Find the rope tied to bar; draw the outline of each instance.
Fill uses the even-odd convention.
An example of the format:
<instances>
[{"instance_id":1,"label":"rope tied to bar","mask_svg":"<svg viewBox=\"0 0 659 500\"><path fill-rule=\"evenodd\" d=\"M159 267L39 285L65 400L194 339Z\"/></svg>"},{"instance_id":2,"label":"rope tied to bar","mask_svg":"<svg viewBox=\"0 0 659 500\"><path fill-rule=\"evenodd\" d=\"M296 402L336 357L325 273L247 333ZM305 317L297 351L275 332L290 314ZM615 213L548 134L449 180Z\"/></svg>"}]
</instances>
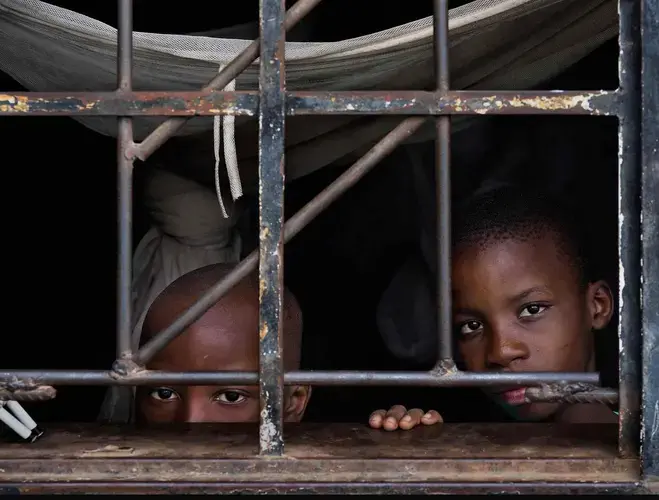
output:
<instances>
[{"instance_id":1,"label":"rope tied to bar","mask_svg":"<svg viewBox=\"0 0 659 500\"><path fill-rule=\"evenodd\" d=\"M243 195L242 187L238 165L237 153L235 139L235 116L231 115L226 115L222 116L214 115L213 133L215 164L215 188L218 199L224 218L229 218L222 198L219 174L221 135L222 131L224 160L229 182L231 193L234 201ZM233 92L236 88L235 78L225 86L223 90ZM224 66L220 64L218 72L223 70Z\"/></svg>"},{"instance_id":2,"label":"rope tied to bar","mask_svg":"<svg viewBox=\"0 0 659 500\"><path fill-rule=\"evenodd\" d=\"M0 401L11 400L22 402L38 402L51 400L56 397L56 389L51 386L45 385L41 386L26 387L18 389L13 389L10 387L0 387Z\"/></svg>"},{"instance_id":3,"label":"rope tied to bar","mask_svg":"<svg viewBox=\"0 0 659 500\"><path fill-rule=\"evenodd\" d=\"M537 387L530 387L526 389L525 398L528 403L535 402L561 402L570 404L585 403L591 403L614 404L618 403L618 392L611 389L604 389L592 384L575 383L571 384L543 384Z\"/></svg>"}]
</instances>

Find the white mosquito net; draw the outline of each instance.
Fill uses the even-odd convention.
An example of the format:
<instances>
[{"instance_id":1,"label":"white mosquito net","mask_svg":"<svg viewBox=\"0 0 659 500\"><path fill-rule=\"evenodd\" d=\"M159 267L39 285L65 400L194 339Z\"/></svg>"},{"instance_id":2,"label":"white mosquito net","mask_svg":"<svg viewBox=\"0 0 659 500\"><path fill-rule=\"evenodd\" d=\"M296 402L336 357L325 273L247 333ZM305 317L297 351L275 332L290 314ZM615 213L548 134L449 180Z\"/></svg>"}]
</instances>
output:
<instances>
[{"instance_id":1,"label":"white mosquito net","mask_svg":"<svg viewBox=\"0 0 659 500\"><path fill-rule=\"evenodd\" d=\"M452 88L519 89L531 87L560 72L617 33L616 0L475 0L450 11L451 81ZM31 91L72 91L113 90L116 85L116 29L89 17L37 0L0 0L0 68ZM428 17L377 33L337 42L286 42L286 76L288 90L424 89L433 81L432 17ZM134 89L139 90L198 90L214 77L220 65L227 64L252 41L239 38L243 32L246 39L254 34L253 26L246 25L201 35L175 35L134 32ZM116 119L103 117L78 119L85 125L103 134L116 136ZM237 90L258 89L258 61L237 78ZM180 133L188 134L212 129L212 118L199 117L192 120ZM161 118L147 119L136 119L135 132L138 139L149 133ZM232 38L220 38L229 32Z\"/></svg>"},{"instance_id":2,"label":"white mosquito net","mask_svg":"<svg viewBox=\"0 0 659 500\"><path fill-rule=\"evenodd\" d=\"M516 90L533 87L562 71L617 34L617 0L474 0L449 12L451 88L458 89ZM31 91L110 91L116 87L116 29L95 19L37 0L0 0L0 69ZM286 42L286 76L288 90L419 90L433 88L433 28L431 16L376 33L336 42ZM175 35L134 32L134 88L138 90L197 90L209 82L219 70L247 47L257 30L249 24L201 34ZM399 122L400 117L313 116L288 118L286 127L287 181L292 180L371 146ZM197 170L213 164L213 117L196 117L179 132L192 139L185 153L186 169ZM256 120L237 116L234 139L241 172L255 172L257 161ZM116 136L116 119L109 117L75 118L86 126L105 135ZM258 89L258 60L236 79L236 90ZM166 118L136 118L134 126L136 140L142 139ZM455 129L468 125L473 119L458 116L454 120ZM430 137L422 131L409 141L426 140Z\"/></svg>"}]
</instances>

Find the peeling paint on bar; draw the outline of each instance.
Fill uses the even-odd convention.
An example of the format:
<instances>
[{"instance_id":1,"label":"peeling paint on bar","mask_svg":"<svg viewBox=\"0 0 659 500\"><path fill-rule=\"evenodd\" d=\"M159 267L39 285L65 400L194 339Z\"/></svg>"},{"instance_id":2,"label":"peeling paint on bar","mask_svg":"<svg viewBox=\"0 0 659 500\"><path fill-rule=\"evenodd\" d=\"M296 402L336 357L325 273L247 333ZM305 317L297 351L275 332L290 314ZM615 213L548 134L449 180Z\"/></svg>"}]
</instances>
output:
<instances>
[{"instance_id":1,"label":"peeling paint on bar","mask_svg":"<svg viewBox=\"0 0 659 500\"><path fill-rule=\"evenodd\" d=\"M573 114L609 116L618 114L619 92L615 91L538 91L508 92L454 91L442 94L419 91L398 91L394 92L287 92L286 115L323 115L334 114L357 115L435 115L458 114L462 115L487 114ZM221 115L256 116L259 105L259 93L250 91L232 92L197 91L191 92L105 92L0 94L0 115L9 116L38 115L59 116L82 115L105 116L208 116Z\"/></svg>"},{"instance_id":2,"label":"peeling paint on bar","mask_svg":"<svg viewBox=\"0 0 659 500\"><path fill-rule=\"evenodd\" d=\"M110 116L138 116L142 115L155 116L233 115L244 116L255 116L259 101L257 92L196 92L82 92L78 93L66 92L11 94L0 94L0 115L10 116L15 115L38 115L61 116L79 115Z\"/></svg>"},{"instance_id":3,"label":"peeling paint on bar","mask_svg":"<svg viewBox=\"0 0 659 500\"><path fill-rule=\"evenodd\" d=\"M285 50L285 33L283 29L285 10L285 0L260 0L260 63L259 86L260 97L259 114L259 225L260 229L259 248L259 378L260 409L259 450L262 456L274 457L283 455L284 449L283 427L284 403L284 374L282 344L283 268L284 225L285 145L284 136L286 107L284 54Z\"/></svg>"},{"instance_id":4,"label":"peeling paint on bar","mask_svg":"<svg viewBox=\"0 0 659 500\"><path fill-rule=\"evenodd\" d=\"M479 114L552 114L617 115L617 91L535 91L513 92L451 91L445 93L407 91L397 92L332 92L325 93L295 92L288 95L288 115L333 114L368 114L433 115L456 114L468 115Z\"/></svg>"}]
</instances>

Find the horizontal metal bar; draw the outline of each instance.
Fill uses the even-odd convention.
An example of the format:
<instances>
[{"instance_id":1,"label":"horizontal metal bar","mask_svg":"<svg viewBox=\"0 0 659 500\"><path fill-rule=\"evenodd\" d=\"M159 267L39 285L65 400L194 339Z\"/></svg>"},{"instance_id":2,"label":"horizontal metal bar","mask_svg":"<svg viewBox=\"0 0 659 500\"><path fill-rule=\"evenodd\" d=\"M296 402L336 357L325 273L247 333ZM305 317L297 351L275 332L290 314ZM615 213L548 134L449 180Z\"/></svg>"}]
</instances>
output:
<instances>
[{"instance_id":1,"label":"horizontal metal bar","mask_svg":"<svg viewBox=\"0 0 659 500\"><path fill-rule=\"evenodd\" d=\"M15 494L157 494L165 495L180 494L327 494L336 495L359 494L411 495L440 494L472 494L476 495L495 494L532 494L536 495L569 494L573 495L586 494L628 495L635 494L650 494L649 490L640 482L446 482L242 482L159 482L112 481L104 482L65 481L61 482L24 482L0 483L0 493Z\"/></svg>"},{"instance_id":2,"label":"horizontal metal bar","mask_svg":"<svg viewBox=\"0 0 659 500\"><path fill-rule=\"evenodd\" d=\"M288 92L286 114L291 115L430 115L539 114L616 115L618 111L618 91L451 91L441 95L435 92L419 91L357 92ZM0 94L0 116L117 116L209 116L222 115L257 116L259 97L257 91L225 92L205 90L201 91L85 92L11 93Z\"/></svg>"},{"instance_id":3,"label":"horizontal metal bar","mask_svg":"<svg viewBox=\"0 0 659 500\"><path fill-rule=\"evenodd\" d=\"M616 91L459 91L453 90L441 93L418 91L368 92L346 92L322 93L298 92L289 94L287 112L292 115L331 114L377 115L381 114L412 115L439 115L531 114L546 114L610 115L616 113L617 108Z\"/></svg>"},{"instance_id":4,"label":"horizontal metal bar","mask_svg":"<svg viewBox=\"0 0 659 500\"><path fill-rule=\"evenodd\" d=\"M599 384L600 378L599 373L593 372L564 373L558 372L516 373L504 372L458 372L448 375L440 375L429 372L394 372L378 371L374 372L346 371L296 371L286 373L284 377L284 385L379 386L418 386L461 387L507 385L524 385L563 383L580 383ZM121 375L108 371L76 370L51 370L43 371L21 370L1 370L0 375L0 386L7 385L13 388L30 387L36 385L112 385L139 386L159 384L212 385L239 384L246 385L258 385L258 372L168 372L144 370L126 375Z\"/></svg>"},{"instance_id":5,"label":"horizontal metal bar","mask_svg":"<svg viewBox=\"0 0 659 500\"><path fill-rule=\"evenodd\" d=\"M225 92L203 91L159 92L144 91L140 92L122 91L112 92L58 92L11 94L0 94L0 116L24 116L28 115L47 116L170 116L221 115L255 116L258 110L259 100L257 92Z\"/></svg>"}]
</instances>

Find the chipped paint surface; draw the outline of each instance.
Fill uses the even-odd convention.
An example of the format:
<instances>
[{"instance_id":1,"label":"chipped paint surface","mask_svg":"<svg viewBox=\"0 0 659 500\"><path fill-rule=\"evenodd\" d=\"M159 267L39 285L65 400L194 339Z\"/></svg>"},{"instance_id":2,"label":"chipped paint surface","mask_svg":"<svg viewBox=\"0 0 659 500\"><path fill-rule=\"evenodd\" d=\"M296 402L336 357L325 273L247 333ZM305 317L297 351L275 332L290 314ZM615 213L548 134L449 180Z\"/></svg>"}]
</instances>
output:
<instances>
[{"instance_id":1,"label":"chipped paint surface","mask_svg":"<svg viewBox=\"0 0 659 500\"><path fill-rule=\"evenodd\" d=\"M540 92L522 91L518 92L504 91L494 93L478 91L451 91L440 93L421 91L369 92L329 92L323 93L297 92L289 93L287 114L294 115L329 114L368 114L435 115L458 114L535 114L548 113L598 115L613 115L617 113L616 91L548 91Z\"/></svg>"},{"instance_id":2,"label":"chipped paint surface","mask_svg":"<svg viewBox=\"0 0 659 500\"><path fill-rule=\"evenodd\" d=\"M260 340L262 341L267 337L268 331L268 326L267 324L263 324L261 328L260 327L259 336Z\"/></svg>"},{"instance_id":3,"label":"chipped paint surface","mask_svg":"<svg viewBox=\"0 0 659 500\"><path fill-rule=\"evenodd\" d=\"M284 186L285 182L284 169L285 144L284 137L286 102L284 60L284 39L283 23L285 11L285 0L274 0L267 2L261 2L260 23L260 38L259 116L259 295L260 299L259 318L260 357L259 362L259 383L260 405L259 450L262 457L282 456L284 448L283 428L284 370L282 359L282 313L283 284Z\"/></svg>"},{"instance_id":4,"label":"chipped paint surface","mask_svg":"<svg viewBox=\"0 0 659 500\"><path fill-rule=\"evenodd\" d=\"M134 447L111 445L107 445L102 447L89 450L82 450L82 456L85 457L101 458L106 457L116 457L129 456L134 455L135 451Z\"/></svg>"},{"instance_id":5,"label":"chipped paint surface","mask_svg":"<svg viewBox=\"0 0 659 500\"><path fill-rule=\"evenodd\" d=\"M482 104L485 109L489 110L506 106L517 108L525 107L546 111L567 110L579 107L587 111L594 111L589 101L595 94L587 94L575 96L568 96L564 97L559 94L549 97L525 98L516 97L504 103L500 98L493 96L488 100L484 100Z\"/></svg>"},{"instance_id":6,"label":"chipped paint surface","mask_svg":"<svg viewBox=\"0 0 659 500\"><path fill-rule=\"evenodd\" d=\"M0 114L8 116L26 114L56 116L86 115L105 116L137 116L141 115L154 116L168 115L173 116L217 115L255 116L258 106L258 95L254 92L216 92L212 91L190 92L118 92L60 92L13 94L0 94Z\"/></svg>"},{"instance_id":7,"label":"chipped paint surface","mask_svg":"<svg viewBox=\"0 0 659 500\"><path fill-rule=\"evenodd\" d=\"M4 94L0 94L0 112L6 113L13 112L29 112L28 99L23 96L17 96Z\"/></svg>"},{"instance_id":8,"label":"chipped paint surface","mask_svg":"<svg viewBox=\"0 0 659 500\"><path fill-rule=\"evenodd\" d=\"M262 402L262 408L260 414L259 439L262 454L269 454L277 451L278 442L281 438L280 432L271 417L272 409L268 404L270 397L269 393L265 392Z\"/></svg>"},{"instance_id":9,"label":"chipped paint surface","mask_svg":"<svg viewBox=\"0 0 659 500\"><path fill-rule=\"evenodd\" d=\"M556 113L596 115L616 115L618 91L578 91L510 92L451 91L443 94L421 91L408 91L386 92L370 91L366 92L285 92L284 113L288 115L333 114L391 114L414 115L463 114L523 114ZM178 92L122 92L33 93L0 95L0 114L8 116L24 114L59 116L83 115L106 116L160 116L164 115L184 117L225 115L256 116L259 108L260 96L254 91L226 92L222 91ZM279 132L282 127L269 121L268 125L273 132Z\"/></svg>"}]
</instances>

